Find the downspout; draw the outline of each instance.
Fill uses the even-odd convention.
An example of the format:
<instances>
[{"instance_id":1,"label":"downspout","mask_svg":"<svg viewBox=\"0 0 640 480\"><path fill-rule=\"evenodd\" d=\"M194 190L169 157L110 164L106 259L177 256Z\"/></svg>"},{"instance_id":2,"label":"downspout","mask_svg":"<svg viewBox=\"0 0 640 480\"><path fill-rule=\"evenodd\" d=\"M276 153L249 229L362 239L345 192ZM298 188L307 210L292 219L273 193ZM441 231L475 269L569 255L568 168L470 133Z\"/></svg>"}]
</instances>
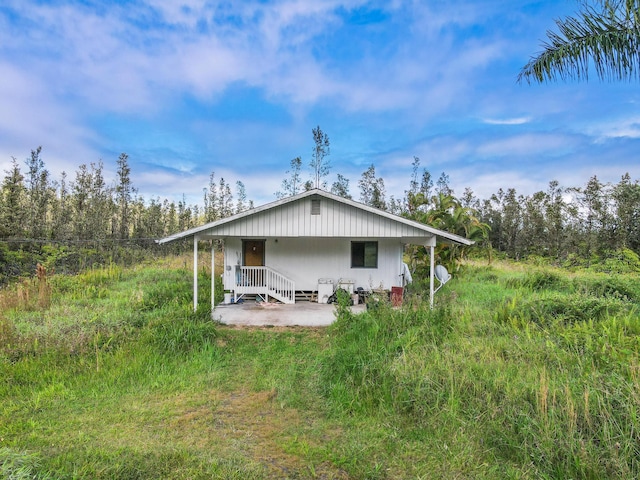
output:
<instances>
[{"instance_id":1,"label":"downspout","mask_svg":"<svg viewBox=\"0 0 640 480\"><path fill-rule=\"evenodd\" d=\"M198 303L198 240L196 235L194 235L194 243L193 252L194 256L193 263L193 289L194 287L193 294L193 306L194 312L196 312Z\"/></svg>"}]
</instances>

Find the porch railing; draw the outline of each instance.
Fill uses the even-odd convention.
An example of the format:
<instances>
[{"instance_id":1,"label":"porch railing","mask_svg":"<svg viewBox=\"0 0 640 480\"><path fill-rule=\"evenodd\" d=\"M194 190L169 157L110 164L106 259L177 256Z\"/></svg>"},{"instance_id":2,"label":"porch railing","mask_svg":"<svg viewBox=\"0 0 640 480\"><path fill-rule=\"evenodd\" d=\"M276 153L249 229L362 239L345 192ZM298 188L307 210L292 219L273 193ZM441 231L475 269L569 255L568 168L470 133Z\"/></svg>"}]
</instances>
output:
<instances>
[{"instance_id":1,"label":"porch railing","mask_svg":"<svg viewBox=\"0 0 640 480\"><path fill-rule=\"evenodd\" d=\"M252 294L266 296L265 301L270 296L286 304L291 304L295 303L295 283L290 279L269 267L263 266L236 266L236 270L234 292L234 301L243 295L248 294Z\"/></svg>"}]
</instances>

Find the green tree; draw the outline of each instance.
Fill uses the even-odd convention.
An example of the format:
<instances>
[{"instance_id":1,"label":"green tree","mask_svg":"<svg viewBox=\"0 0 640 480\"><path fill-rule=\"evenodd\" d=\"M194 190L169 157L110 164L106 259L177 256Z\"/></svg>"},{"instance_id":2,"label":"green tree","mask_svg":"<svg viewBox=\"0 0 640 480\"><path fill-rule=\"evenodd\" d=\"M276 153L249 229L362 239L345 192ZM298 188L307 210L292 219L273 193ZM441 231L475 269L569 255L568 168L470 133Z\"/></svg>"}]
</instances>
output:
<instances>
[{"instance_id":1,"label":"green tree","mask_svg":"<svg viewBox=\"0 0 640 480\"><path fill-rule=\"evenodd\" d=\"M85 163L80 166L76 172L76 177L72 187L72 203L74 215L73 226L74 235L77 239L86 240L97 240L104 239L110 233L114 231L113 227L109 228L112 217L113 205L111 190L107 188L103 175L103 164L101 160L97 163L91 163L89 169Z\"/></svg>"},{"instance_id":2,"label":"green tree","mask_svg":"<svg viewBox=\"0 0 640 480\"><path fill-rule=\"evenodd\" d=\"M329 137L321 130L320 126L318 126L312 130L314 144L310 166L314 175L313 180L314 187L318 189L326 189L327 185L324 178L328 176L330 169L330 164L326 158L330 153L330 144Z\"/></svg>"},{"instance_id":3,"label":"green tree","mask_svg":"<svg viewBox=\"0 0 640 480\"><path fill-rule=\"evenodd\" d=\"M579 206L581 231L582 240L579 253L590 263L594 255L601 254L612 246L608 241L611 235L613 226L612 217L610 210L610 190L609 185L602 183L596 176L592 176L589 180L584 188L573 189L573 192L577 194L576 199Z\"/></svg>"},{"instance_id":4,"label":"green tree","mask_svg":"<svg viewBox=\"0 0 640 480\"><path fill-rule=\"evenodd\" d=\"M285 172L288 178L283 179L281 186L282 190L275 193L277 198L283 198L296 195L301 191L302 186L301 175L300 175L302 164L302 159L298 156L290 161L290 169Z\"/></svg>"},{"instance_id":5,"label":"green tree","mask_svg":"<svg viewBox=\"0 0 640 480\"><path fill-rule=\"evenodd\" d=\"M360 199L364 204L380 209L386 210L386 195L384 181L382 177L376 177L375 166L372 164L362 175L358 183L361 192Z\"/></svg>"},{"instance_id":6,"label":"green tree","mask_svg":"<svg viewBox=\"0 0 640 480\"><path fill-rule=\"evenodd\" d=\"M243 212L249 208L248 206L247 197L245 186L242 181L236 181L236 197L237 197L235 210L235 214Z\"/></svg>"},{"instance_id":7,"label":"green tree","mask_svg":"<svg viewBox=\"0 0 640 480\"><path fill-rule=\"evenodd\" d=\"M412 164L412 173L409 185L409 189L405 191L405 195L404 204L400 210L406 212L410 215L414 214L418 208L425 209L431 196L431 190L433 183L431 179L431 175L426 169L422 169L422 173L420 176L420 158L415 155Z\"/></svg>"},{"instance_id":8,"label":"green tree","mask_svg":"<svg viewBox=\"0 0 640 480\"><path fill-rule=\"evenodd\" d=\"M73 227L74 237L78 239L86 239L90 238L90 230L89 219L92 177L90 172L85 164L81 164L76 172L75 180L72 184Z\"/></svg>"},{"instance_id":9,"label":"green tree","mask_svg":"<svg viewBox=\"0 0 640 480\"><path fill-rule=\"evenodd\" d=\"M59 240L67 240L71 238L73 233L73 214L66 172L63 171L58 185L56 199L53 204L52 213L52 222L53 238Z\"/></svg>"},{"instance_id":10,"label":"green tree","mask_svg":"<svg viewBox=\"0 0 640 480\"><path fill-rule=\"evenodd\" d=\"M543 51L529 61L520 72L518 80L541 82L562 79L588 79L589 71L592 65L600 80L627 80L640 76L640 56L637 51L640 40L640 0L603 0L595 2L595 7L585 2L576 16L555 21L559 32L547 31L548 41L543 44Z\"/></svg>"},{"instance_id":11,"label":"green tree","mask_svg":"<svg viewBox=\"0 0 640 480\"><path fill-rule=\"evenodd\" d=\"M128 162L128 155L122 152L117 161L117 182L115 190L118 213L118 237L121 239L128 239L130 232L130 226L131 216L130 205L132 196L135 192L130 177L131 169Z\"/></svg>"},{"instance_id":12,"label":"green tree","mask_svg":"<svg viewBox=\"0 0 640 480\"><path fill-rule=\"evenodd\" d=\"M545 215L545 208L548 202L547 196L546 192L540 191L523 198L521 214L522 220L522 227L517 240L517 250L524 256L533 254L538 255L545 255L547 248L547 225Z\"/></svg>"},{"instance_id":13,"label":"green tree","mask_svg":"<svg viewBox=\"0 0 640 480\"><path fill-rule=\"evenodd\" d=\"M450 196L454 193L449 184L449 176L444 172L442 172L439 178L436 183L436 194L442 194L446 196Z\"/></svg>"},{"instance_id":14,"label":"green tree","mask_svg":"<svg viewBox=\"0 0 640 480\"><path fill-rule=\"evenodd\" d=\"M12 157L11 169L7 171L2 184L0 208L0 237L21 237L25 235L26 195L26 189L23 182L24 178L21 172L20 167L15 157Z\"/></svg>"},{"instance_id":15,"label":"green tree","mask_svg":"<svg viewBox=\"0 0 640 480\"><path fill-rule=\"evenodd\" d=\"M613 187L612 196L615 204L616 228L615 230L617 235L616 242L618 248L630 248L640 254L640 185L637 181L633 182L627 172L621 179L619 183Z\"/></svg>"},{"instance_id":16,"label":"green tree","mask_svg":"<svg viewBox=\"0 0 640 480\"><path fill-rule=\"evenodd\" d=\"M163 204L163 209L165 230L164 233L168 235L179 232L178 223L178 215L176 205L173 201L169 203L167 199Z\"/></svg>"},{"instance_id":17,"label":"green tree","mask_svg":"<svg viewBox=\"0 0 640 480\"><path fill-rule=\"evenodd\" d=\"M411 214L407 214L408 218L421 222L442 230L459 235L479 243L487 243L490 226L481 222L475 210L464 206L452 195L441 193L433 196L431 200L427 200L421 192L413 198L417 201L422 201L431 206L428 210L421 209L422 205L415 205L419 207ZM439 244L435 250L437 261L443 264L451 270L457 269L460 260L466 255L468 247L445 244ZM408 250L413 265L420 263L427 265L428 255L425 247L413 247Z\"/></svg>"},{"instance_id":18,"label":"green tree","mask_svg":"<svg viewBox=\"0 0 640 480\"><path fill-rule=\"evenodd\" d=\"M566 253L564 250L566 234L567 222L566 218L571 218L573 215L563 197L564 190L559 186L559 182L553 180L549 184L545 201L545 212L546 226L548 237L548 254L553 258L558 259Z\"/></svg>"},{"instance_id":19,"label":"green tree","mask_svg":"<svg viewBox=\"0 0 640 480\"><path fill-rule=\"evenodd\" d=\"M353 199L349 192L349 179L338 173L336 181L332 185L331 189L331 193L344 198L349 199Z\"/></svg>"},{"instance_id":20,"label":"green tree","mask_svg":"<svg viewBox=\"0 0 640 480\"><path fill-rule=\"evenodd\" d=\"M41 239L49 236L49 228L48 214L51 201L54 196L54 192L50 183L50 176L49 171L45 168L44 163L41 157L42 147L40 146L36 149L31 151L30 157L25 161L28 168L26 179L27 194L28 200L27 229L28 235L32 238Z\"/></svg>"},{"instance_id":21,"label":"green tree","mask_svg":"<svg viewBox=\"0 0 640 480\"><path fill-rule=\"evenodd\" d=\"M204 195L204 205L203 209L205 222L212 222L220 218L220 215L218 209L218 186L215 179L215 172L211 172L209 178L209 187L203 189Z\"/></svg>"},{"instance_id":22,"label":"green tree","mask_svg":"<svg viewBox=\"0 0 640 480\"><path fill-rule=\"evenodd\" d=\"M217 211L220 218L226 218L234 214L233 203L233 197L230 185L221 177L218 187L218 194Z\"/></svg>"},{"instance_id":23,"label":"green tree","mask_svg":"<svg viewBox=\"0 0 640 480\"><path fill-rule=\"evenodd\" d=\"M513 258L518 258L521 252L518 251L518 238L522 229L522 196L518 196L515 189L509 187L502 200L501 234L500 243L504 251Z\"/></svg>"}]
</instances>

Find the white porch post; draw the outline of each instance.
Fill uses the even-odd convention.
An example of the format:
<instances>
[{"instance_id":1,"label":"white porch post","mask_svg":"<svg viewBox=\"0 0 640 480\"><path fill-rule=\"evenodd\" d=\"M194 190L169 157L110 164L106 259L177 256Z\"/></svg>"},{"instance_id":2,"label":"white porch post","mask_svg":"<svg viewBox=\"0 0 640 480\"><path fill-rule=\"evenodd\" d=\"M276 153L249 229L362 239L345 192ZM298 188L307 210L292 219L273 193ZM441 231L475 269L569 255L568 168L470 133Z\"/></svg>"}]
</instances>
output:
<instances>
[{"instance_id":1,"label":"white porch post","mask_svg":"<svg viewBox=\"0 0 640 480\"><path fill-rule=\"evenodd\" d=\"M194 247L193 252L194 256L193 263L193 305L194 313L197 309L198 301L198 239L196 235L194 235Z\"/></svg>"},{"instance_id":2,"label":"white porch post","mask_svg":"<svg viewBox=\"0 0 640 480\"><path fill-rule=\"evenodd\" d=\"M215 241L213 238L211 241L211 314L213 317L213 311L215 307Z\"/></svg>"},{"instance_id":3,"label":"white porch post","mask_svg":"<svg viewBox=\"0 0 640 480\"><path fill-rule=\"evenodd\" d=\"M430 307L433 308L434 304L434 280L435 258L434 251L436 242L436 238L434 235L427 244L426 246L429 246L430 250Z\"/></svg>"}]
</instances>

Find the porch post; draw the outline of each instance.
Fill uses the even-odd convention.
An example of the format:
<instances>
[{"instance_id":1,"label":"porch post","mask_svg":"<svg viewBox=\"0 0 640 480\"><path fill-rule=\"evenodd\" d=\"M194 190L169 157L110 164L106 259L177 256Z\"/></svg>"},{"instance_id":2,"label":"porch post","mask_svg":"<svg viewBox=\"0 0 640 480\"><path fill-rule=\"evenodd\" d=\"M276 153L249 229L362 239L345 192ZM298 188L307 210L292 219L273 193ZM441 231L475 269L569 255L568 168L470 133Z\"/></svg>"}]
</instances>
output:
<instances>
[{"instance_id":1,"label":"porch post","mask_svg":"<svg viewBox=\"0 0 640 480\"><path fill-rule=\"evenodd\" d=\"M198 301L198 240L196 235L194 235L194 241L193 252L194 256L193 261L193 305L194 313L197 309Z\"/></svg>"},{"instance_id":2,"label":"porch post","mask_svg":"<svg viewBox=\"0 0 640 480\"><path fill-rule=\"evenodd\" d=\"M436 240L435 236L430 239L428 243L430 250L430 308L433 308L434 304L434 280L435 258L434 252Z\"/></svg>"},{"instance_id":3,"label":"porch post","mask_svg":"<svg viewBox=\"0 0 640 480\"><path fill-rule=\"evenodd\" d=\"M211 314L213 317L213 311L215 307L215 241L213 238L211 241Z\"/></svg>"}]
</instances>

